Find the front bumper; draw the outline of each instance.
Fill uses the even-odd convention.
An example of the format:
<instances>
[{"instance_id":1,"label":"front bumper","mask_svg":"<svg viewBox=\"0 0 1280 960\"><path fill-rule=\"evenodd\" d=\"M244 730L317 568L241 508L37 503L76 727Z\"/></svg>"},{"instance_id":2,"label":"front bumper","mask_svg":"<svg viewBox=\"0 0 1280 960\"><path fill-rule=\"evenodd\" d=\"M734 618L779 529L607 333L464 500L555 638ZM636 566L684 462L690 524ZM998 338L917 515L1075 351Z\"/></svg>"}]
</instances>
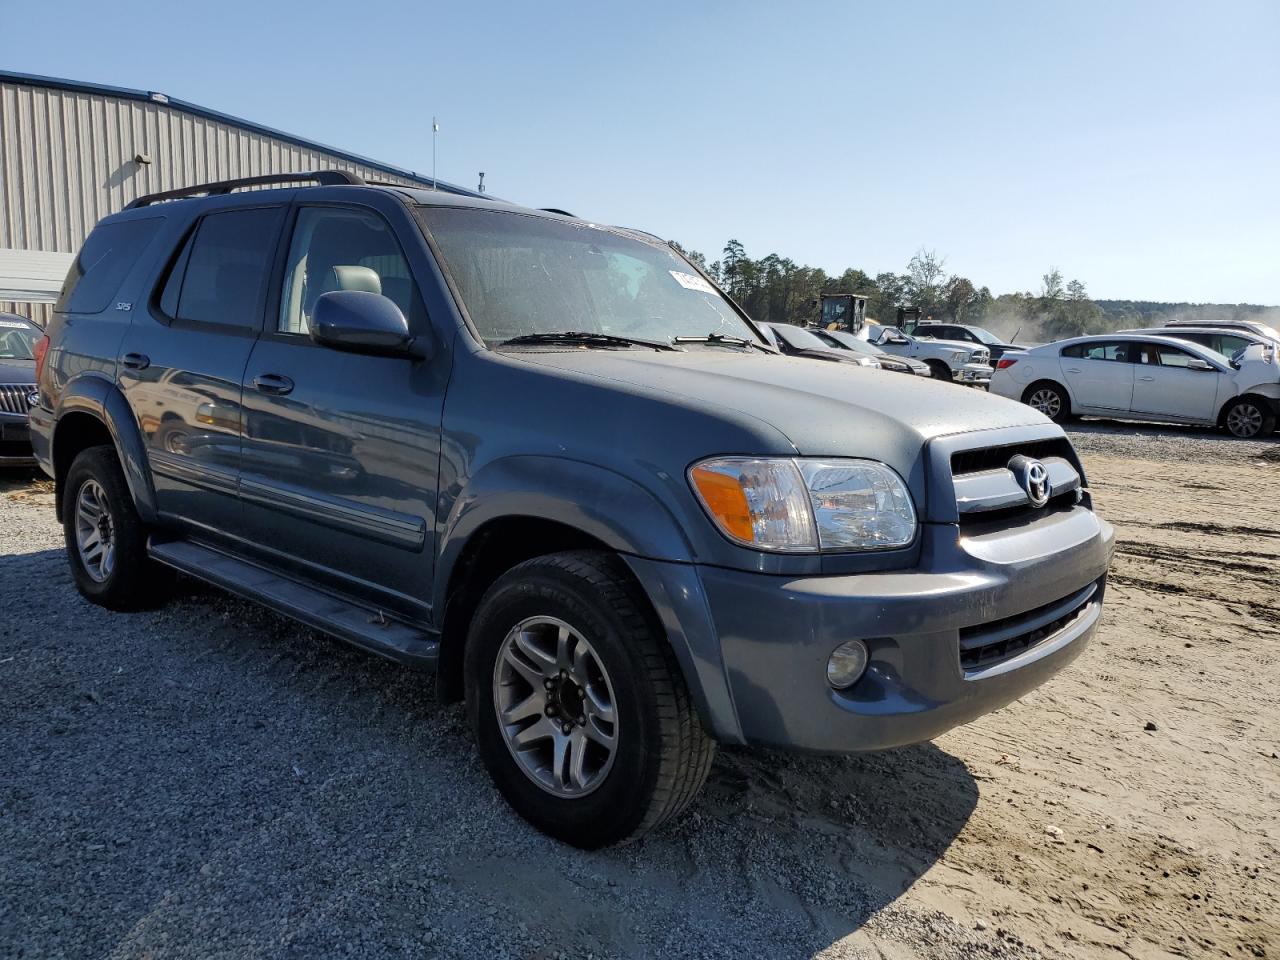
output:
<instances>
[{"instance_id":1,"label":"front bumper","mask_svg":"<svg viewBox=\"0 0 1280 960\"><path fill-rule=\"evenodd\" d=\"M27 466L35 465L36 461L32 452L29 426L26 416L3 413L0 417L0 468Z\"/></svg>"},{"instance_id":2,"label":"front bumper","mask_svg":"<svg viewBox=\"0 0 1280 960\"><path fill-rule=\"evenodd\" d=\"M991 365L970 363L953 370L953 378L955 382L971 385L989 385L994 369Z\"/></svg>"},{"instance_id":3,"label":"front bumper","mask_svg":"<svg viewBox=\"0 0 1280 960\"><path fill-rule=\"evenodd\" d=\"M707 566L693 567L681 586L672 582L656 603L672 637L690 642L676 650L712 733L722 740L832 753L877 749L923 741L1011 702L1048 679L1081 653L1097 626L1114 539L1113 529L1083 506L1016 528L973 535L952 524L924 524L920 567L913 570L795 579ZM848 691L835 691L826 683L826 663L835 646L854 637L867 642L871 659L865 675ZM961 646L1022 633L1035 639L1037 623L1044 635L1022 647L1010 640L1006 659L998 646L978 665L962 666ZM687 596L696 581L703 603L685 605L679 624L669 618L680 610L679 595ZM1084 593L1088 600L1063 616L1063 604Z\"/></svg>"}]
</instances>

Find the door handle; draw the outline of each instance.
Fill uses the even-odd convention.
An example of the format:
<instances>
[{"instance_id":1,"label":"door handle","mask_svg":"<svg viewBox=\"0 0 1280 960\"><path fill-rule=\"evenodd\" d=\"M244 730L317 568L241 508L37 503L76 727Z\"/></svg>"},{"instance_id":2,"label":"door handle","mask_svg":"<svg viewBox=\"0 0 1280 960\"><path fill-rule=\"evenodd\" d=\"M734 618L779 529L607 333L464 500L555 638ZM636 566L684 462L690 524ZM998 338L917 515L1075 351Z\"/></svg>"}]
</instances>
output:
<instances>
[{"instance_id":1,"label":"door handle","mask_svg":"<svg viewBox=\"0 0 1280 960\"><path fill-rule=\"evenodd\" d=\"M121 359L122 365L126 368L134 370L143 370L150 366L150 360L148 356L138 353L127 353Z\"/></svg>"},{"instance_id":2,"label":"door handle","mask_svg":"<svg viewBox=\"0 0 1280 960\"><path fill-rule=\"evenodd\" d=\"M252 384L257 391L266 394L280 396L289 394L294 389L294 382L288 377L281 375L267 373L258 375L253 379Z\"/></svg>"},{"instance_id":3,"label":"door handle","mask_svg":"<svg viewBox=\"0 0 1280 960\"><path fill-rule=\"evenodd\" d=\"M1153 382L1155 377L1149 376L1144 376L1137 378L1141 381L1146 382Z\"/></svg>"},{"instance_id":4,"label":"door handle","mask_svg":"<svg viewBox=\"0 0 1280 960\"><path fill-rule=\"evenodd\" d=\"M1065 368L1065 373L1078 374L1082 371L1078 368Z\"/></svg>"}]
</instances>

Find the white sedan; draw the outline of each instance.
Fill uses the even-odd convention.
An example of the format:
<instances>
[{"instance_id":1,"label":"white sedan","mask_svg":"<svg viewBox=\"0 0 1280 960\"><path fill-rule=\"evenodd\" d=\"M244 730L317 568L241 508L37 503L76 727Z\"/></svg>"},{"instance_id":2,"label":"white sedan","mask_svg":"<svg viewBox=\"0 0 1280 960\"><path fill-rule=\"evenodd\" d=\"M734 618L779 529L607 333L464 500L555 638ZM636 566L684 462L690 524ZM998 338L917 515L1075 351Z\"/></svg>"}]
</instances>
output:
<instances>
[{"instance_id":1,"label":"white sedan","mask_svg":"<svg viewBox=\"0 0 1280 960\"><path fill-rule=\"evenodd\" d=\"M1258 343L1248 348L1235 363L1202 345L1166 336L1113 334L1075 338L1045 345L1002 358L991 380L990 392L1026 403L1058 422L1079 415L1137 420L1222 426L1237 437L1250 438L1273 433L1280 410L1280 361L1275 350Z\"/></svg>"}]
</instances>

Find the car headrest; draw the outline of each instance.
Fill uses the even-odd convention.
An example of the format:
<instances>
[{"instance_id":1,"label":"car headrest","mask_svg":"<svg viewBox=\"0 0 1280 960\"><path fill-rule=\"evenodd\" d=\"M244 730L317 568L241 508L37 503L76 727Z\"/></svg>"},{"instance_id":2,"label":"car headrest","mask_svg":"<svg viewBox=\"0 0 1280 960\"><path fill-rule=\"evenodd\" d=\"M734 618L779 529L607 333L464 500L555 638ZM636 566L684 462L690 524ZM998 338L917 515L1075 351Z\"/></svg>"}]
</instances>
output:
<instances>
[{"instance_id":1,"label":"car headrest","mask_svg":"<svg viewBox=\"0 0 1280 960\"><path fill-rule=\"evenodd\" d=\"M332 289L344 291L360 291L381 294L382 290L381 278L377 272L371 268L359 265L336 265L332 267L333 274Z\"/></svg>"}]
</instances>

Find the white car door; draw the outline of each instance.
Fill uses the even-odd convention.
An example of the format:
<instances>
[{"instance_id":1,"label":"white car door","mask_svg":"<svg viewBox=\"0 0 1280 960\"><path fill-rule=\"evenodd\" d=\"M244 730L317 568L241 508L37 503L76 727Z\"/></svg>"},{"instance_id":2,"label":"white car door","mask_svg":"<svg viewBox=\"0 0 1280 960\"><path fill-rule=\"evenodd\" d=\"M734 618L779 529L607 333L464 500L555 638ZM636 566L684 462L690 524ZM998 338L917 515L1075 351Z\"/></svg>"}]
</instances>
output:
<instances>
[{"instance_id":1,"label":"white car door","mask_svg":"<svg viewBox=\"0 0 1280 960\"><path fill-rule=\"evenodd\" d=\"M1134 364L1129 361L1134 344L1124 341L1094 341L1069 345L1063 348L1060 355L1060 365L1075 407L1103 411L1125 412L1129 411L1134 385Z\"/></svg>"},{"instance_id":2,"label":"white car door","mask_svg":"<svg viewBox=\"0 0 1280 960\"><path fill-rule=\"evenodd\" d=\"M1150 416L1164 416L1181 420L1194 420L1211 423L1217 420L1220 381L1224 374L1211 365L1205 368L1203 359L1177 347L1163 344L1145 343L1139 345L1138 361L1132 366L1135 372L1132 412Z\"/></svg>"}]
</instances>

